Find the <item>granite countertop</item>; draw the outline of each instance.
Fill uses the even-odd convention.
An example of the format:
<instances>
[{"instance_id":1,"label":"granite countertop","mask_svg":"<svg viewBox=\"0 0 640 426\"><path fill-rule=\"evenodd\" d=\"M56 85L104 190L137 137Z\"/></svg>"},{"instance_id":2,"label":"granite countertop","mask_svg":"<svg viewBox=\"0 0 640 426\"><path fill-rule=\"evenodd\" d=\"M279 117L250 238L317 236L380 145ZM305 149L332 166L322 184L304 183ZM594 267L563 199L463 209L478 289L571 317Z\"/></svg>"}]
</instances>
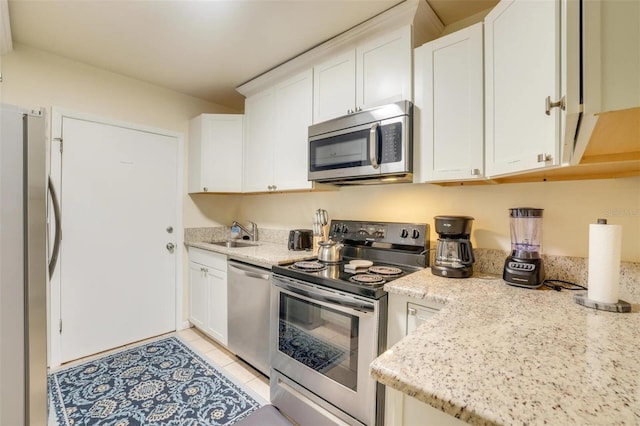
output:
<instances>
[{"instance_id":1,"label":"granite countertop","mask_svg":"<svg viewBox=\"0 0 640 426\"><path fill-rule=\"evenodd\" d=\"M370 366L370 374L378 381L469 423L478 425L519 424L640 425L640 314L636 300L626 300L633 304L633 312L624 314L592 310L573 302L574 291L530 290L506 285L498 276L485 274L466 279L450 279L434 276L428 268L384 285L387 292L445 303L441 311L376 359Z\"/></svg>"},{"instance_id":2,"label":"granite countertop","mask_svg":"<svg viewBox=\"0 0 640 426\"><path fill-rule=\"evenodd\" d=\"M297 261L315 258L315 255L310 251L290 251L286 245L269 242L256 241L251 243L257 245L250 247L243 247L231 248L212 244L202 241L188 241L185 245L215 252L227 255L229 258L269 268L274 265L288 264Z\"/></svg>"}]
</instances>

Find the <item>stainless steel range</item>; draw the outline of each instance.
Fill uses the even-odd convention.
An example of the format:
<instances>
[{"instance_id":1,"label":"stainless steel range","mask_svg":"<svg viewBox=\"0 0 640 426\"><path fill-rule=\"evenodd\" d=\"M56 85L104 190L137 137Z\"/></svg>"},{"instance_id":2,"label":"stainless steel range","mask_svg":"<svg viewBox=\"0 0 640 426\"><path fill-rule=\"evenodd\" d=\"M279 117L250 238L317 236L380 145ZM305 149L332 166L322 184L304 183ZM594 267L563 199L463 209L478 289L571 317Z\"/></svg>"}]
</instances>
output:
<instances>
[{"instance_id":1,"label":"stainless steel range","mask_svg":"<svg viewBox=\"0 0 640 426\"><path fill-rule=\"evenodd\" d=\"M331 263L315 261L298 262L291 265L273 267L271 307L271 402L301 425L336 424L367 425L382 425L384 416L384 388L369 377L368 366L386 347L387 295L383 288L385 283L428 266L428 224L331 220L329 236L332 240L344 244L343 257L339 262Z\"/></svg>"}]
</instances>

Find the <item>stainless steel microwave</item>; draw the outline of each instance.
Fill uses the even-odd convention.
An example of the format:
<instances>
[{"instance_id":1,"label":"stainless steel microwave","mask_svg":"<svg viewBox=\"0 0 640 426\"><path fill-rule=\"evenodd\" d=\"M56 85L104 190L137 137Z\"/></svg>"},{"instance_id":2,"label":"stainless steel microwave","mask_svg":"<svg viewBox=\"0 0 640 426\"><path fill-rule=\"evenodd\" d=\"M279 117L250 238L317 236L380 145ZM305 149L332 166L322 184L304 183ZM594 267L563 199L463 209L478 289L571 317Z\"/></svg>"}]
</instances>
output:
<instances>
[{"instance_id":1,"label":"stainless steel microwave","mask_svg":"<svg viewBox=\"0 0 640 426\"><path fill-rule=\"evenodd\" d=\"M413 104L407 100L357 112L341 117L309 126L309 180L342 185L349 184L376 183L411 182L413 165L412 153L413 125Z\"/></svg>"}]
</instances>

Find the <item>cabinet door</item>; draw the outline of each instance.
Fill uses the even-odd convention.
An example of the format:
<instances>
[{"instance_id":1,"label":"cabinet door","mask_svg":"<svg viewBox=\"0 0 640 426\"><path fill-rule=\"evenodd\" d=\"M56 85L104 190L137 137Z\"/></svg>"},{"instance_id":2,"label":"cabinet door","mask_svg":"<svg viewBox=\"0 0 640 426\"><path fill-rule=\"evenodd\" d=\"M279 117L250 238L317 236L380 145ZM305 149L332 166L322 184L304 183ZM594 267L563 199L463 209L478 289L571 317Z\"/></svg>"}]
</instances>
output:
<instances>
[{"instance_id":1,"label":"cabinet door","mask_svg":"<svg viewBox=\"0 0 640 426\"><path fill-rule=\"evenodd\" d=\"M235 114L203 114L190 121L189 132L189 192L242 192L242 156L243 134L243 116Z\"/></svg>"},{"instance_id":2,"label":"cabinet door","mask_svg":"<svg viewBox=\"0 0 640 426\"><path fill-rule=\"evenodd\" d=\"M275 128L275 106L274 91L270 89L259 93L246 99L245 104L245 131L244 174L243 191L248 192L262 192L271 190L273 183L273 139Z\"/></svg>"},{"instance_id":3,"label":"cabinet door","mask_svg":"<svg viewBox=\"0 0 640 426\"><path fill-rule=\"evenodd\" d=\"M274 144L274 180L275 190L284 190L307 189L312 188L312 184L308 179L308 128L312 120L312 71L308 70L278 85L275 89L276 111L276 133L277 137Z\"/></svg>"},{"instance_id":4,"label":"cabinet door","mask_svg":"<svg viewBox=\"0 0 640 426\"><path fill-rule=\"evenodd\" d=\"M203 265L190 261L189 266L189 321L196 327L202 330L205 326L207 315L207 289L206 278Z\"/></svg>"},{"instance_id":5,"label":"cabinet door","mask_svg":"<svg viewBox=\"0 0 640 426\"><path fill-rule=\"evenodd\" d=\"M356 80L355 82L356 68L355 51L351 50L332 58L326 62L314 67L313 74L313 122L316 123L324 121L337 117L345 115L350 111L354 110L355 106L356 92Z\"/></svg>"},{"instance_id":6,"label":"cabinet door","mask_svg":"<svg viewBox=\"0 0 640 426\"><path fill-rule=\"evenodd\" d=\"M207 267L206 274L206 284L208 288L208 297L206 300L208 313L205 327L205 331L212 337L221 343L226 346L228 343L227 318L227 272Z\"/></svg>"},{"instance_id":7,"label":"cabinet door","mask_svg":"<svg viewBox=\"0 0 640 426\"><path fill-rule=\"evenodd\" d=\"M484 163L483 30L482 22L465 29L425 44L415 50L415 101L417 119L415 124L415 182L424 182L479 179L483 177Z\"/></svg>"},{"instance_id":8,"label":"cabinet door","mask_svg":"<svg viewBox=\"0 0 640 426\"><path fill-rule=\"evenodd\" d=\"M364 109L402 100L408 100L413 101L412 90L412 50L411 27L408 26L359 46L356 50L356 107Z\"/></svg>"},{"instance_id":9,"label":"cabinet door","mask_svg":"<svg viewBox=\"0 0 640 426\"><path fill-rule=\"evenodd\" d=\"M541 1L514 0L501 2L485 17L485 61L486 173L490 176L502 175L558 165L562 114L559 108L551 109L548 116L545 111L545 100L557 101L560 97L560 13L561 0Z\"/></svg>"}]
</instances>

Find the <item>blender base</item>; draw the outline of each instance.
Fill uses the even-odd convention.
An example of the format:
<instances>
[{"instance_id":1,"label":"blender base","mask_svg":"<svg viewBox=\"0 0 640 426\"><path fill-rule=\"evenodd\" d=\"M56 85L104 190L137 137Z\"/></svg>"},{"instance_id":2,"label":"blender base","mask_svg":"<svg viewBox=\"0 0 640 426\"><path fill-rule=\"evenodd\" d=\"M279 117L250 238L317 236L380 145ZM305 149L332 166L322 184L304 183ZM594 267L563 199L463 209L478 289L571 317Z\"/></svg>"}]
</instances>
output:
<instances>
[{"instance_id":1,"label":"blender base","mask_svg":"<svg viewBox=\"0 0 640 426\"><path fill-rule=\"evenodd\" d=\"M587 294L582 293L574 295L574 301L578 304L582 305L589 308L606 311L612 312L625 313L631 312L631 304L625 301L619 299L617 303L608 303L600 302L593 300L587 298Z\"/></svg>"}]
</instances>

